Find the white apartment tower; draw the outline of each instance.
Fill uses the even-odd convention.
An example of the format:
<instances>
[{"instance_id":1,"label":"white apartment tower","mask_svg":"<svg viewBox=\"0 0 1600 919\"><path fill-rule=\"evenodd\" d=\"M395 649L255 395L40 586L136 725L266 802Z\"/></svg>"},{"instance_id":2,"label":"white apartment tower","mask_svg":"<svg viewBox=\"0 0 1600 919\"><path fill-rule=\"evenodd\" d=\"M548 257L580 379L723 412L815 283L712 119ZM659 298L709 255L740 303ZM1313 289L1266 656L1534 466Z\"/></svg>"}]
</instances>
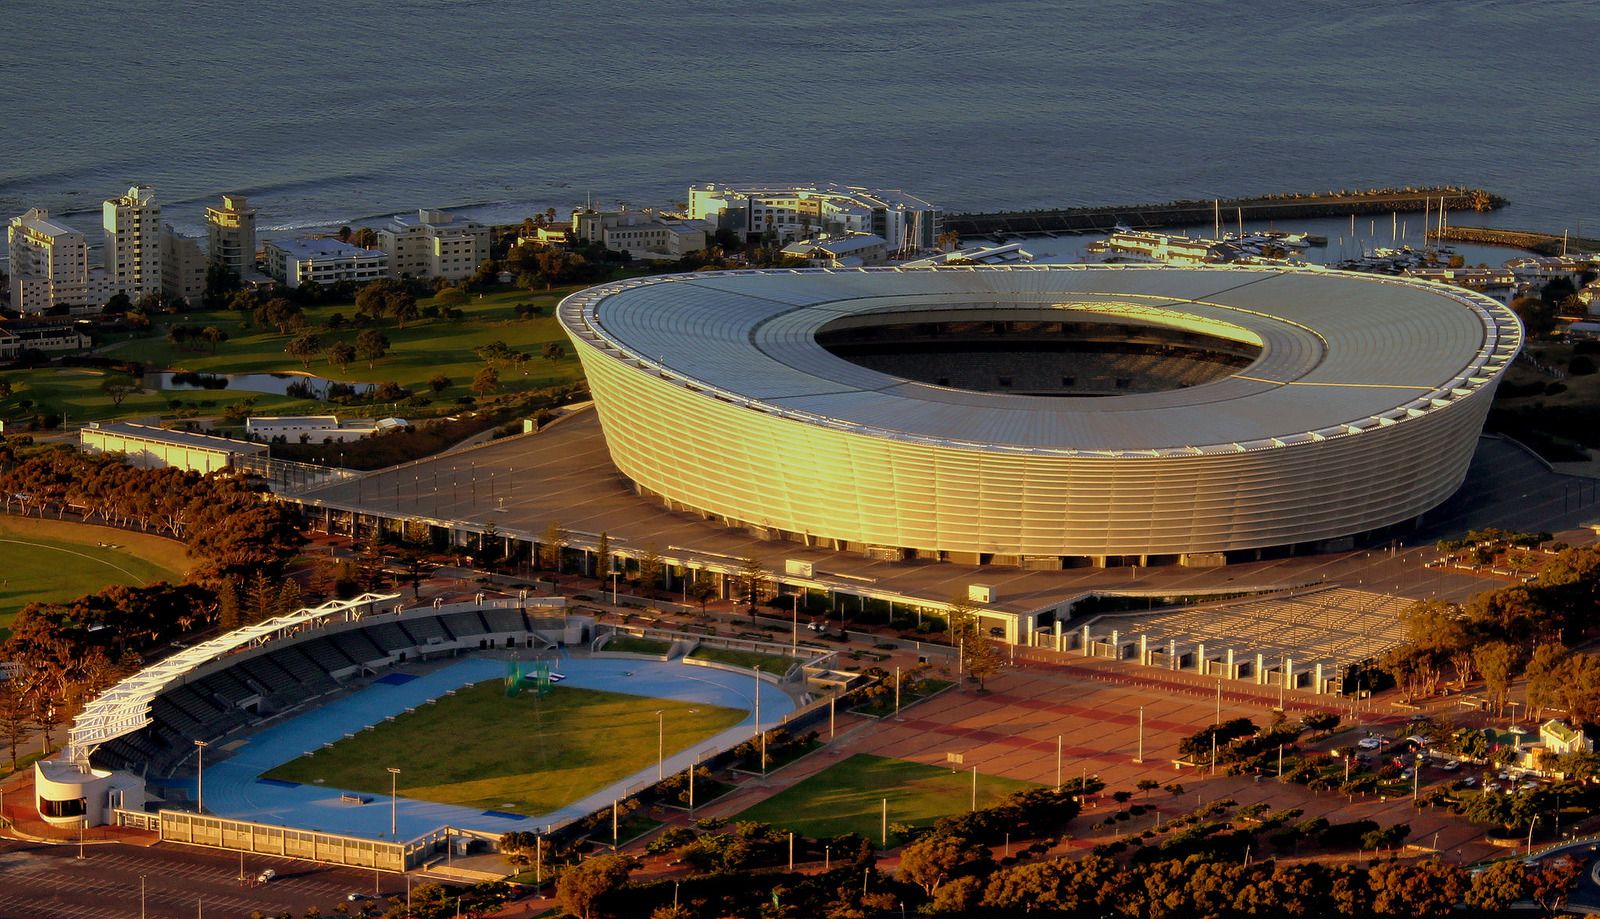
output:
<instances>
[{"instance_id":1,"label":"white apartment tower","mask_svg":"<svg viewBox=\"0 0 1600 919\"><path fill-rule=\"evenodd\" d=\"M199 239L178 233L171 224L163 224L161 239L162 260L161 265L161 288L169 298L182 297L192 306L198 306L204 294L206 281L207 258L199 243Z\"/></svg>"},{"instance_id":2,"label":"white apartment tower","mask_svg":"<svg viewBox=\"0 0 1600 919\"><path fill-rule=\"evenodd\" d=\"M394 278L426 278L441 277L453 281L471 277L480 263L490 257L490 228L469 220L455 218L437 209L419 209L414 216L407 214L394 216L389 225L378 231L378 246L388 257L388 274Z\"/></svg>"},{"instance_id":3,"label":"white apartment tower","mask_svg":"<svg viewBox=\"0 0 1600 919\"><path fill-rule=\"evenodd\" d=\"M103 201L104 265L113 293L123 293L135 301L146 295L160 292L162 285L162 251L160 233L160 210L151 187L142 185L129 188L127 194Z\"/></svg>"},{"instance_id":4,"label":"white apartment tower","mask_svg":"<svg viewBox=\"0 0 1600 919\"><path fill-rule=\"evenodd\" d=\"M99 308L111 294L108 274L99 268L90 269L87 244L83 234L63 224L51 221L46 210L35 208L10 220L8 228L10 259L10 295L12 308L24 314L38 314L62 305L77 312Z\"/></svg>"},{"instance_id":5,"label":"white apartment tower","mask_svg":"<svg viewBox=\"0 0 1600 919\"><path fill-rule=\"evenodd\" d=\"M242 280L256 273L256 211L241 194L222 195L221 206L207 207L205 214L210 262L222 265Z\"/></svg>"}]
</instances>

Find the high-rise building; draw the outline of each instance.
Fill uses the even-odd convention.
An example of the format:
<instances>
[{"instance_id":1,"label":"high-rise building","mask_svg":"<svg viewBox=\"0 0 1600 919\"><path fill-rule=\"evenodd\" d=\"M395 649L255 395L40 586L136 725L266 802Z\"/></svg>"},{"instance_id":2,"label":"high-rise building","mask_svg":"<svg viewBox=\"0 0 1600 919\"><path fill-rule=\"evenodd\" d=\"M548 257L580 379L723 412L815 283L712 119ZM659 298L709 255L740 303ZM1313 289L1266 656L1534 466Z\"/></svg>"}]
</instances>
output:
<instances>
[{"instance_id":1,"label":"high-rise building","mask_svg":"<svg viewBox=\"0 0 1600 919\"><path fill-rule=\"evenodd\" d=\"M42 313L60 305L79 312L101 307L112 293L108 274L102 269L90 267L86 240L82 233L64 224L50 220L46 210L35 208L10 220L8 228L10 259L10 295L12 308L23 313Z\"/></svg>"},{"instance_id":2,"label":"high-rise building","mask_svg":"<svg viewBox=\"0 0 1600 919\"><path fill-rule=\"evenodd\" d=\"M471 277L479 264L490 257L490 229L482 224L452 216L436 209L419 209L414 216L407 214L394 216L388 226L378 230L379 248L387 255L390 277L426 278L441 277L454 281Z\"/></svg>"},{"instance_id":3,"label":"high-rise building","mask_svg":"<svg viewBox=\"0 0 1600 919\"><path fill-rule=\"evenodd\" d=\"M146 295L159 292L162 285L162 256L160 236L160 206L156 203L153 188L142 185L131 187L125 195L103 201L104 266L114 293L122 293L136 301Z\"/></svg>"},{"instance_id":4,"label":"high-rise building","mask_svg":"<svg viewBox=\"0 0 1600 919\"><path fill-rule=\"evenodd\" d=\"M221 206L207 207L205 214L207 229L209 260L233 272L238 278L243 279L256 273L256 210L250 207L244 195L222 195Z\"/></svg>"},{"instance_id":5,"label":"high-rise building","mask_svg":"<svg viewBox=\"0 0 1600 919\"><path fill-rule=\"evenodd\" d=\"M183 297L191 306L198 306L204 294L206 281L207 258L199 243L199 239L178 233L171 224L163 224L160 242L162 255L161 268L161 288L169 298Z\"/></svg>"}]
</instances>

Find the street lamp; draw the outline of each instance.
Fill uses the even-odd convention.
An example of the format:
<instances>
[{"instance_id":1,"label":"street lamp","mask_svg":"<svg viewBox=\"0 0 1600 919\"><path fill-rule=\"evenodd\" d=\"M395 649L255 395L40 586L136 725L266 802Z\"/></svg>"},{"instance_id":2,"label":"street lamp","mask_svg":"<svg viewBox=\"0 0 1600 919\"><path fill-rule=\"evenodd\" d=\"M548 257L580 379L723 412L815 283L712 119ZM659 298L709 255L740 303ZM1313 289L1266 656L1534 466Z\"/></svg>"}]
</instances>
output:
<instances>
[{"instance_id":1,"label":"street lamp","mask_svg":"<svg viewBox=\"0 0 1600 919\"><path fill-rule=\"evenodd\" d=\"M664 780L664 715L662 710L657 710L655 713L658 719L658 783Z\"/></svg>"},{"instance_id":2,"label":"street lamp","mask_svg":"<svg viewBox=\"0 0 1600 919\"><path fill-rule=\"evenodd\" d=\"M197 750L197 812L203 815L203 751L209 743L205 740L196 738L193 742Z\"/></svg>"},{"instance_id":3,"label":"street lamp","mask_svg":"<svg viewBox=\"0 0 1600 919\"><path fill-rule=\"evenodd\" d=\"M390 834L392 839L397 838L397 778L401 771L398 767L387 767L387 771L391 776L391 829Z\"/></svg>"}]
</instances>

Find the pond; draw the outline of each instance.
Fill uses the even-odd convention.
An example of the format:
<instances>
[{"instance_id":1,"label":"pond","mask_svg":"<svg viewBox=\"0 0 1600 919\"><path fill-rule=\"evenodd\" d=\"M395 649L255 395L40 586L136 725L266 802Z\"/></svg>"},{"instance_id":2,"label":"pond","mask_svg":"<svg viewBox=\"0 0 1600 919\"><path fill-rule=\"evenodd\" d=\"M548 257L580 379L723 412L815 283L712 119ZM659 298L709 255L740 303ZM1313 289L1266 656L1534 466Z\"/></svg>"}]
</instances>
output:
<instances>
[{"instance_id":1,"label":"pond","mask_svg":"<svg viewBox=\"0 0 1600 919\"><path fill-rule=\"evenodd\" d=\"M264 393L287 396L291 385L298 383L309 386L313 397L325 398L329 386L335 383L350 386L359 394L373 389L373 384L339 381L308 374L259 373L223 374L163 371L146 375L146 385L163 390L176 391L240 391Z\"/></svg>"}]
</instances>

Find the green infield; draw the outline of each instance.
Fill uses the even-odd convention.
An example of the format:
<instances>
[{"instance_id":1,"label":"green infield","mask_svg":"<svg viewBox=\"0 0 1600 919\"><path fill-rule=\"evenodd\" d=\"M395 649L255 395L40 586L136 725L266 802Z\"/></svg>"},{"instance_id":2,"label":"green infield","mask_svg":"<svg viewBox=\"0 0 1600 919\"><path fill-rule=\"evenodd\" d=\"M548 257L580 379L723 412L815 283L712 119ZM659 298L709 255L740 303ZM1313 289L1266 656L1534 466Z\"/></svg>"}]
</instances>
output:
<instances>
[{"instance_id":1,"label":"green infield","mask_svg":"<svg viewBox=\"0 0 1600 919\"><path fill-rule=\"evenodd\" d=\"M880 839L883 802L887 797L889 824L926 825L941 817L969 809L974 778L970 769L953 773L947 768L858 753L744 811L737 819L766 823L818 839L853 832L875 842ZM1014 792L1036 787L1034 783L980 774L977 780L977 806L990 807ZM893 834L889 843L897 844Z\"/></svg>"},{"instance_id":2,"label":"green infield","mask_svg":"<svg viewBox=\"0 0 1600 919\"><path fill-rule=\"evenodd\" d=\"M656 656L665 656L671 648L671 643L663 640L651 639L625 634L615 634L606 644L602 650L614 652L629 653Z\"/></svg>"},{"instance_id":3,"label":"green infield","mask_svg":"<svg viewBox=\"0 0 1600 919\"><path fill-rule=\"evenodd\" d=\"M556 685L543 699L530 690L509 698L500 679L473 685L316 752L272 769L264 777L379 794L390 792L388 767L399 767L398 791L407 798L531 815L545 814L600 790L657 761L659 711L664 713L666 756L682 751L742 721L749 713L736 709Z\"/></svg>"},{"instance_id":4,"label":"green infield","mask_svg":"<svg viewBox=\"0 0 1600 919\"><path fill-rule=\"evenodd\" d=\"M64 521L0 515L0 601L0 638L5 634L17 611L30 602L62 602L115 585L142 585L164 580L177 583L189 565L184 544L163 538L111 528Z\"/></svg>"}]
</instances>

